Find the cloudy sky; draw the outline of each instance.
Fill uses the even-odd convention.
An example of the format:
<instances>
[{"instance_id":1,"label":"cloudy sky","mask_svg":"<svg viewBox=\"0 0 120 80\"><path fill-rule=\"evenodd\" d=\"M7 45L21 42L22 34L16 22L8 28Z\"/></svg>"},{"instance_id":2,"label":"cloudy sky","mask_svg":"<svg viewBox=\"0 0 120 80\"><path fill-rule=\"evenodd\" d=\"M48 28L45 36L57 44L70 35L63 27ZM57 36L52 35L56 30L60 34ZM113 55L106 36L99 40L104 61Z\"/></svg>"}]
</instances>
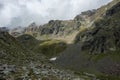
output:
<instances>
[{"instance_id":1,"label":"cloudy sky","mask_svg":"<svg viewBox=\"0 0 120 80\"><path fill-rule=\"evenodd\" d=\"M58 19L65 20L74 18L74 16L75 16L81 12L87 10L97 8L103 5L108 3L109 2L113 0L0 0L0 27L3 26L15 27L18 26L26 26L33 22L36 22L38 24L42 24L54 19L54 20Z\"/></svg>"}]
</instances>

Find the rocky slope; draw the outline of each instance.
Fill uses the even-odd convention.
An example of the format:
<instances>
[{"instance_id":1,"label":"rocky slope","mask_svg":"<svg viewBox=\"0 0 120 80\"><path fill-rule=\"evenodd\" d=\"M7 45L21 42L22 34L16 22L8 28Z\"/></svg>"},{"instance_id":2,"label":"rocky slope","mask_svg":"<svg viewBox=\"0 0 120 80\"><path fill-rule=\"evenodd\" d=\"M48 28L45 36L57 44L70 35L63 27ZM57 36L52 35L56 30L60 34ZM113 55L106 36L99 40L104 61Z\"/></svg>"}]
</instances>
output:
<instances>
[{"instance_id":1,"label":"rocky slope","mask_svg":"<svg viewBox=\"0 0 120 80\"><path fill-rule=\"evenodd\" d=\"M23 35L17 38L20 38L18 39L17 39L13 37L5 31L0 31L0 80L82 80L80 79L85 80L96 79L96 76L89 76L85 74L80 76L79 75L74 73L73 71L69 70L65 70L61 68L57 67L46 60L41 53L38 53L33 50L33 46L29 46L32 45L36 45L40 42L31 36L29 35ZM47 42L43 42L42 45L46 45L46 43ZM47 43L50 42L50 45L52 45L51 41L49 41ZM59 41L55 43L58 44L59 42ZM27 45L29 44L27 43L33 43L31 44ZM63 43L60 43L60 45L62 44L63 46ZM57 50L56 47L55 49ZM35 42L32 42L33 41ZM58 46L57 47L58 49Z\"/></svg>"},{"instance_id":2,"label":"rocky slope","mask_svg":"<svg viewBox=\"0 0 120 80\"><path fill-rule=\"evenodd\" d=\"M116 80L120 79L120 77L116 77L119 76L120 76L120 67L119 69L120 63L120 41L119 36L120 38L120 24L119 26L120 18L120 2L119 0L115 0L113 1L107 5L102 7L103 8L99 8L93 16L93 22L91 26L79 32L80 33L76 36L75 41L76 44L73 44L68 47L56 61L56 65L57 64L67 68L78 71L83 72L85 71L94 73L103 75L102 76L101 79L105 77L105 80L107 79L110 80ZM106 75L108 76L105 76Z\"/></svg>"},{"instance_id":3,"label":"rocky slope","mask_svg":"<svg viewBox=\"0 0 120 80\"><path fill-rule=\"evenodd\" d=\"M9 30L9 32L12 36L17 37L23 34L24 32L24 28L20 26L17 27Z\"/></svg>"},{"instance_id":4,"label":"rocky slope","mask_svg":"<svg viewBox=\"0 0 120 80\"><path fill-rule=\"evenodd\" d=\"M33 50L34 47L35 49L35 46L40 44L42 41L37 40L32 36L27 34L23 34L25 35L22 35L16 38L20 43L24 45L24 47L29 48L27 49Z\"/></svg>"},{"instance_id":5,"label":"rocky slope","mask_svg":"<svg viewBox=\"0 0 120 80\"><path fill-rule=\"evenodd\" d=\"M17 40L8 34L9 33L0 34L1 38L0 45L1 45L0 49L4 51L1 51L2 56L5 56L4 53L16 53L11 55L6 58L1 57L1 60L11 60L8 58L12 58L14 62L16 58L19 54L20 56L16 61L23 60L21 61L28 60L29 62L29 59L33 61L40 60L38 59L40 55L37 53L41 53L49 57L57 57L57 58L53 63L62 68L74 70L76 74L85 76L85 75L89 75L87 77L92 75L92 78L97 78L93 75L88 73L93 73L97 75L101 80L119 80L120 78L120 38L119 40L120 34L120 28L119 24L120 20L120 0L113 0L112 2L96 10L91 10L84 12L83 12L79 15L78 15L72 20L63 21L61 20L52 20L47 23L43 25L38 26L34 23L30 24L23 32L22 34L31 34L29 35L24 35L17 37ZM45 74L48 69L49 72L47 72L47 77L48 77L48 73L53 73L52 77L54 76L56 72L54 72L50 69L42 68L33 68L37 70L39 74L37 75L32 68L31 73L32 77L36 78L36 74L38 79L41 75L42 75L46 76L43 71L43 75L41 71L45 69ZM55 76L55 80L56 80L56 77L60 79L61 75L63 77L62 73L58 70L59 75ZM66 45L65 41L68 43L73 41L74 38L74 42L75 43ZM65 76L65 80L69 80L70 79L67 79L71 77ZM40 41L36 40L35 38L42 40ZM7 42L6 38L9 38L8 42ZM26 78L30 78L29 74ZM49 40L51 39L56 39L54 40ZM7 47L9 46L13 46L11 47ZM6 51L7 49L8 48L8 51ZM27 70L29 71L28 67ZM46 41L41 41L44 40ZM17 51L19 52L14 52ZM30 53L28 52L31 51ZM74 74L69 74L72 75ZM88 80L90 79L89 77Z\"/></svg>"},{"instance_id":6,"label":"rocky slope","mask_svg":"<svg viewBox=\"0 0 120 80\"><path fill-rule=\"evenodd\" d=\"M57 68L52 66L52 65L40 63L38 64L34 64L32 63L27 66L18 66L14 65L0 64L0 80L9 80L7 79L12 80L30 80L28 79L33 80L80 80L88 79L90 78L86 76L86 78L81 78L77 75L75 75L72 71L60 69ZM94 76L93 78L95 78Z\"/></svg>"},{"instance_id":7,"label":"rocky slope","mask_svg":"<svg viewBox=\"0 0 120 80\"><path fill-rule=\"evenodd\" d=\"M52 20L47 23L43 25L38 26L34 23L30 24L25 30L25 33L28 34L32 35L38 39L44 39L42 40L51 39L58 39L65 40L67 42L71 42L74 38L77 33L78 33L81 28L89 27L90 25L88 27L88 24L92 23L93 19L92 20L92 15L94 15L96 11L97 10L88 10L90 11L83 12L79 15L78 15L72 20L65 20L67 21L59 20Z\"/></svg>"},{"instance_id":8,"label":"rocky slope","mask_svg":"<svg viewBox=\"0 0 120 80\"><path fill-rule=\"evenodd\" d=\"M84 30L82 29L90 27L94 21L94 17L93 15L95 14L96 10L89 10L84 12L83 12L75 17L74 19L70 20L51 20L47 23L43 25L39 25L39 26L34 23L34 22L29 25L28 27L24 28L19 27L11 30L10 33L12 35L16 37L17 37L23 34L29 34L33 36L39 40L55 39L62 40L66 41L68 43L72 43L73 39L74 41L75 35L77 35L79 31L80 30Z\"/></svg>"},{"instance_id":9,"label":"rocky slope","mask_svg":"<svg viewBox=\"0 0 120 80\"><path fill-rule=\"evenodd\" d=\"M94 22L95 21L102 18L103 17L104 17L106 10L107 10L117 3L118 2L120 1L118 0L114 0L113 2L108 4L107 6L103 6L100 8L96 10L94 9L95 10L90 10L83 12L75 17L74 19L70 20L51 20L47 23L43 25L36 25L34 22L32 23L22 31L22 34L29 34L37 38L38 39L46 40L49 39L54 39L63 40L67 42L68 43L72 43L72 42L75 37L75 35L80 31L78 30L83 30L89 27L91 27L91 26ZM13 29L15 30L11 31L11 33L13 36L17 36L21 35L21 32L17 31L21 29Z\"/></svg>"},{"instance_id":10,"label":"rocky slope","mask_svg":"<svg viewBox=\"0 0 120 80\"><path fill-rule=\"evenodd\" d=\"M40 53L34 51L32 46L30 45L36 45L40 42L31 36L29 35L23 35L17 38L20 38L18 39L17 39L13 37L6 31L0 30L0 80L29 80L27 79L34 80L76 80L76 79L78 80L83 79L83 80L87 78L89 79L89 77L82 78L79 76L73 73L73 71L61 69L62 68L57 68L53 66L50 62L46 61L46 58ZM45 44L45 42L41 44ZM32 44L27 44L30 43Z\"/></svg>"},{"instance_id":11,"label":"rocky slope","mask_svg":"<svg viewBox=\"0 0 120 80\"><path fill-rule=\"evenodd\" d=\"M33 60L34 62L34 60L37 61L41 61L42 59L42 57L40 53L35 53L21 44L17 39L11 36L8 32L4 31L0 31L0 63L9 63L18 64L16 63L21 64L23 64Z\"/></svg>"},{"instance_id":12,"label":"rocky slope","mask_svg":"<svg viewBox=\"0 0 120 80\"><path fill-rule=\"evenodd\" d=\"M83 50L89 51L89 53L104 53L108 51L116 51L118 47L119 50L120 40L119 41L120 32L119 34L120 26L119 27L120 18L119 20L120 14L120 2L117 3L117 4L113 6L104 13L104 17L101 17L101 19L97 19L92 26L95 28L89 29L83 32L78 34L76 38L76 42L80 42L80 43L82 42L83 47L82 45Z\"/></svg>"}]
</instances>

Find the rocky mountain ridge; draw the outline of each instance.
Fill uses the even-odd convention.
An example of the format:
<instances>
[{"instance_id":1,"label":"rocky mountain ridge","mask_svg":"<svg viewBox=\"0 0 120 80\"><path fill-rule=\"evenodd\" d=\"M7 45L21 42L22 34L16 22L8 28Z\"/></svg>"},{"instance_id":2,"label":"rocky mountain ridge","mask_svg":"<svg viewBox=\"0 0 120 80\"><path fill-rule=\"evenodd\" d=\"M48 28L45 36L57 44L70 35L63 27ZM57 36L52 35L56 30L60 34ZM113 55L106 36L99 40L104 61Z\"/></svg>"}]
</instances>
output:
<instances>
[{"instance_id":1,"label":"rocky mountain ridge","mask_svg":"<svg viewBox=\"0 0 120 80\"><path fill-rule=\"evenodd\" d=\"M47 23L43 25L41 25L39 26L34 23L31 24L27 27L21 32L17 32L19 31L15 29L12 31L11 30L11 34L14 36L20 36L22 32L22 34L29 34L35 37L40 40L43 39L41 40L54 39L63 40L67 42L72 42L75 36L79 31L81 29L82 29L86 28L90 26L90 22L92 24L93 19L92 18L94 17L91 17L95 14L96 10L89 10L84 12L83 12L75 17L73 20L51 20Z\"/></svg>"}]
</instances>

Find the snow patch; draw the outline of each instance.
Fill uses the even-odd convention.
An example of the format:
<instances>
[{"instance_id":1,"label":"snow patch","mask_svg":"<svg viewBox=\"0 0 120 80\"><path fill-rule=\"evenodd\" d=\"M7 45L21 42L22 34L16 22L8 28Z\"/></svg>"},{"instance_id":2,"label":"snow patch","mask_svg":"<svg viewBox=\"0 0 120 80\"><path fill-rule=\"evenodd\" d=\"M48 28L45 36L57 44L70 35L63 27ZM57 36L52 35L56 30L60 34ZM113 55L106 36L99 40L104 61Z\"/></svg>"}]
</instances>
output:
<instances>
[{"instance_id":1,"label":"snow patch","mask_svg":"<svg viewBox=\"0 0 120 80\"><path fill-rule=\"evenodd\" d=\"M54 61L58 58L56 57L52 57L54 58L50 58L50 61Z\"/></svg>"}]
</instances>

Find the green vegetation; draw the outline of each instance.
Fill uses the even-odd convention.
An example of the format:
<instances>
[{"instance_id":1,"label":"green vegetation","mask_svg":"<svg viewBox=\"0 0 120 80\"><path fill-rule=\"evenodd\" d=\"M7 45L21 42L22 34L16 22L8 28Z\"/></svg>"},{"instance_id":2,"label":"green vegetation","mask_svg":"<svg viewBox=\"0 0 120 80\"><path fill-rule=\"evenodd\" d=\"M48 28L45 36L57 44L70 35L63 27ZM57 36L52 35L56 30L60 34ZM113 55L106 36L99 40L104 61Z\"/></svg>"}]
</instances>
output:
<instances>
[{"instance_id":1,"label":"green vegetation","mask_svg":"<svg viewBox=\"0 0 120 80\"><path fill-rule=\"evenodd\" d=\"M97 78L101 80L120 80L120 76L116 76L106 75L99 75Z\"/></svg>"},{"instance_id":2,"label":"green vegetation","mask_svg":"<svg viewBox=\"0 0 120 80\"><path fill-rule=\"evenodd\" d=\"M38 49L41 50L42 53L47 56L50 57L57 55L59 55L57 54L65 50L67 46L65 42L58 40L49 40L44 42L43 42L40 44Z\"/></svg>"},{"instance_id":3,"label":"green vegetation","mask_svg":"<svg viewBox=\"0 0 120 80\"><path fill-rule=\"evenodd\" d=\"M115 61L120 61L120 50L116 51L115 51L104 53L102 53L98 55L97 54L93 55L91 55L91 59L96 62L97 61L98 61L104 58L108 57Z\"/></svg>"},{"instance_id":4,"label":"green vegetation","mask_svg":"<svg viewBox=\"0 0 120 80\"><path fill-rule=\"evenodd\" d=\"M0 51L1 57L0 55L0 60L2 63L15 64L21 65L24 64L28 65L25 63L29 63L31 61L39 62L44 59L41 57L43 57L40 53L36 53L29 49L31 48L32 50L32 48L28 43L27 47L22 44L21 45L21 41L20 43L19 40L13 37L6 32L0 32ZM27 44L26 41L25 44ZM34 40L33 38L32 40Z\"/></svg>"},{"instance_id":5,"label":"green vegetation","mask_svg":"<svg viewBox=\"0 0 120 80\"><path fill-rule=\"evenodd\" d=\"M12 63L20 61L19 62L30 60L28 59L33 58L29 56L31 56L31 52L30 54L29 51L24 48L16 39L11 36L6 32L2 32L1 34L0 32L0 49L1 53L0 60L3 62L8 63L6 62Z\"/></svg>"},{"instance_id":6,"label":"green vegetation","mask_svg":"<svg viewBox=\"0 0 120 80\"><path fill-rule=\"evenodd\" d=\"M25 35L22 35L16 38L25 46L25 47L31 50L34 50L35 46L39 44L40 44L41 41L36 40L33 36L27 34L23 34Z\"/></svg>"},{"instance_id":7,"label":"green vegetation","mask_svg":"<svg viewBox=\"0 0 120 80\"><path fill-rule=\"evenodd\" d=\"M37 40L33 37L30 35L26 34L21 36L20 36L17 38L25 47L34 52L37 53L46 55L47 57L51 57L57 55L61 52L65 50L67 46L67 45L64 41L56 40L49 40L39 41Z\"/></svg>"}]
</instances>

